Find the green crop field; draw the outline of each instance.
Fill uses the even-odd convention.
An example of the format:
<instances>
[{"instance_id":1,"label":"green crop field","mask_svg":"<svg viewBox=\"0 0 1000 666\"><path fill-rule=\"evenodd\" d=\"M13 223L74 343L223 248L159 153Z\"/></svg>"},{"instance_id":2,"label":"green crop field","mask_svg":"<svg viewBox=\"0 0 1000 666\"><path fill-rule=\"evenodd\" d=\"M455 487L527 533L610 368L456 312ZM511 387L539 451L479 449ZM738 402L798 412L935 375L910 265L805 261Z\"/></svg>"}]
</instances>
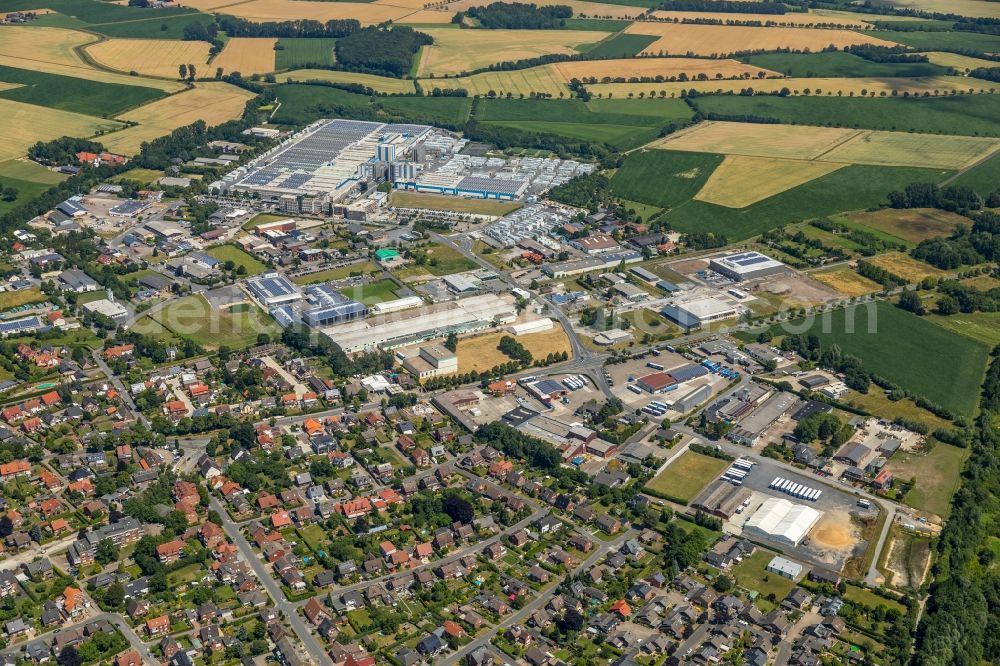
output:
<instances>
[{"instance_id":1,"label":"green crop field","mask_svg":"<svg viewBox=\"0 0 1000 666\"><path fill-rule=\"evenodd\" d=\"M1000 153L992 155L992 157L961 174L950 184L957 186L968 187L973 189L981 196L985 198L991 193L1000 189Z\"/></svg>"},{"instance_id":2,"label":"green crop field","mask_svg":"<svg viewBox=\"0 0 1000 666\"><path fill-rule=\"evenodd\" d=\"M278 42L278 47L275 51L276 57L276 69L289 69L311 65L332 65L334 61L333 49L336 42L335 38L280 38Z\"/></svg>"},{"instance_id":3,"label":"green crop field","mask_svg":"<svg viewBox=\"0 0 1000 666\"><path fill-rule=\"evenodd\" d=\"M657 122L686 121L691 119L694 112L683 100L674 98L655 99L651 98L635 99L592 99L586 103L587 109L594 113L620 115L627 116L631 119L637 116L647 117Z\"/></svg>"},{"instance_id":4,"label":"green crop field","mask_svg":"<svg viewBox=\"0 0 1000 666\"><path fill-rule=\"evenodd\" d=\"M658 495L685 504L690 503L705 486L728 467L729 463L724 460L708 456L688 450L646 485L646 489L654 492Z\"/></svg>"},{"instance_id":5,"label":"green crop field","mask_svg":"<svg viewBox=\"0 0 1000 666\"><path fill-rule=\"evenodd\" d=\"M929 63L876 63L852 54L843 52L824 52L805 54L777 53L756 55L741 59L745 62L763 68L783 73L791 77L910 77L942 75L947 74L947 68Z\"/></svg>"},{"instance_id":6,"label":"green crop field","mask_svg":"<svg viewBox=\"0 0 1000 666\"><path fill-rule=\"evenodd\" d=\"M773 119L783 123L818 125L841 127L983 136L1000 136L1000 125L995 121L1000 115L1000 95L979 94L944 97L914 98L890 97L869 99L853 97L813 96L794 96L782 97L770 95L743 96L739 95L709 95L697 97L693 101L698 110L706 114L716 114L732 119L736 117L751 117Z\"/></svg>"},{"instance_id":7,"label":"green crop field","mask_svg":"<svg viewBox=\"0 0 1000 666\"><path fill-rule=\"evenodd\" d=\"M960 31L940 32L910 31L861 31L863 34L910 46L920 51L928 51L958 49L988 53L1000 52L1000 35Z\"/></svg>"},{"instance_id":8,"label":"green crop field","mask_svg":"<svg viewBox=\"0 0 1000 666\"><path fill-rule=\"evenodd\" d=\"M277 123L298 124L307 124L312 121L325 116L320 107L337 107L347 110L358 110L367 113L371 108L371 102L369 97L326 86L302 84L283 84L273 88L281 104L272 120Z\"/></svg>"},{"instance_id":9,"label":"green crop field","mask_svg":"<svg viewBox=\"0 0 1000 666\"><path fill-rule=\"evenodd\" d=\"M394 300L398 297L395 291L400 287L393 279L383 279L376 282L347 288L341 290L342 295L367 305L371 305Z\"/></svg>"},{"instance_id":10,"label":"green crop field","mask_svg":"<svg viewBox=\"0 0 1000 666\"><path fill-rule=\"evenodd\" d=\"M208 249L206 253L224 262L231 261L238 267L245 266L247 276L258 275L266 270L266 265L236 246L230 245L220 245Z\"/></svg>"},{"instance_id":11,"label":"green crop field","mask_svg":"<svg viewBox=\"0 0 1000 666\"><path fill-rule=\"evenodd\" d=\"M44 168L35 163L24 160L9 160L0 163L0 187L8 187L16 189L17 195L13 201L0 201L0 214L40 194L48 189L53 185L64 180L66 176Z\"/></svg>"},{"instance_id":12,"label":"green crop field","mask_svg":"<svg viewBox=\"0 0 1000 666\"><path fill-rule=\"evenodd\" d=\"M612 189L615 194L629 200L661 207L675 207L689 200L697 193L714 170L722 162L723 156L714 154L657 150L631 153L612 178Z\"/></svg>"},{"instance_id":13,"label":"green crop field","mask_svg":"<svg viewBox=\"0 0 1000 666\"><path fill-rule=\"evenodd\" d=\"M1000 312L976 312L972 313L957 313L949 316L933 315L927 317L936 324L944 328L992 347L1000 344Z\"/></svg>"},{"instance_id":14,"label":"green crop field","mask_svg":"<svg viewBox=\"0 0 1000 666\"><path fill-rule=\"evenodd\" d=\"M201 13L194 13L178 16L160 15L158 9L156 14L145 20L130 20L105 24L87 25L87 29L110 37L127 38L160 39L181 39L186 26L192 23L200 23L206 26L214 21L210 15Z\"/></svg>"},{"instance_id":15,"label":"green crop field","mask_svg":"<svg viewBox=\"0 0 1000 666\"><path fill-rule=\"evenodd\" d=\"M694 200L687 201L667 213L663 219L673 228L683 232L710 231L723 234L731 241L750 237L785 224L885 204L888 192L901 189L914 182L941 182L950 172L936 170L896 167L847 166L827 175L743 208L730 208Z\"/></svg>"},{"instance_id":16,"label":"green crop field","mask_svg":"<svg viewBox=\"0 0 1000 666\"><path fill-rule=\"evenodd\" d=\"M777 336L792 330L798 333L818 336L824 348L837 344L843 352L860 358L866 369L895 383L916 395L921 396L958 414L969 415L975 411L981 380L986 368L989 350L986 345L948 330L886 302L879 302L870 314L868 306L859 306L818 317L807 327L802 320L773 329ZM935 350L935 354L928 354L926 350Z\"/></svg>"},{"instance_id":17,"label":"green crop field","mask_svg":"<svg viewBox=\"0 0 1000 666\"><path fill-rule=\"evenodd\" d=\"M594 58L625 58L634 57L650 45L657 41L658 37L648 35L622 33L603 40L587 51L587 55Z\"/></svg>"},{"instance_id":18,"label":"green crop field","mask_svg":"<svg viewBox=\"0 0 1000 666\"><path fill-rule=\"evenodd\" d=\"M327 86L303 84L283 84L274 88L281 104L273 120L278 123L295 124L306 124L319 118L330 116L330 109L338 109L338 115L358 114L362 117L382 113L401 115L406 121L442 125L448 127L461 127L467 120L472 107L472 99L456 97L391 96L374 98Z\"/></svg>"},{"instance_id":19,"label":"green crop field","mask_svg":"<svg viewBox=\"0 0 1000 666\"><path fill-rule=\"evenodd\" d=\"M407 117L424 123L451 126L462 126L468 119L472 106L471 98L448 97L391 96L378 98L376 104L387 111L403 114Z\"/></svg>"},{"instance_id":20,"label":"green crop field","mask_svg":"<svg viewBox=\"0 0 1000 666\"><path fill-rule=\"evenodd\" d=\"M105 83L84 78L71 77L4 66L0 65L0 81L20 86L0 91L0 98L96 116L113 116L125 110L164 96L163 92L153 88Z\"/></svg>"},{"instance_id":21,"label":"green crop field","mask_svg":"<svg viewBox=\"0 0 1000 666\"><path fill-rule=\"evenodd\" d=\"M565 20L565 29L574 30L612 32L616 32L626 29L631 23L631 21L619 19L593 19L571 18Z\"/></svg>"}]
</instances>

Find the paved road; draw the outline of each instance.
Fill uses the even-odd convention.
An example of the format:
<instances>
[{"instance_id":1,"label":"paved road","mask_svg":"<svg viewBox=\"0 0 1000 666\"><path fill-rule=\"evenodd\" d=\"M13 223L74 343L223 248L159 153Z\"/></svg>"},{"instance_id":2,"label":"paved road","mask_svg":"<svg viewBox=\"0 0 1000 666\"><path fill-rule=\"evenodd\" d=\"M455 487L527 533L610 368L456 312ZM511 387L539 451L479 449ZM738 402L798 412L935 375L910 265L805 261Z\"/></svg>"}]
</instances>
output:
<instances>
[{"instance_id":1,"label":"paved road","mask_svg":"<svg viewBox=\"0 0 1000 666\"><path fill-rule=\"evenodd\" d=\"M42 640L50 646L55 634L68 629L82 626L98 620L107 620L116 626L128 640L132 648L139 653L144 663L148 666L158 666L160 662L152 654L148 646L123 619L120 614L100 612L95 615L91 615L73 624L65 625L38 635L26 641L20 642L10 647L0 651L0 655L4 656L21 654L23 649L27 644Z\"/></svg>"},{"instance_id":2,"label":"paved road","mask_svg":"<svg viewBox=\"0 0 1000 666\"><path fill-rule=\"evenodd\" d=\"M92 356L97 365L120 394L123 401L128 407L136 418L148 429L150 426L150 422L136 406L129 391L124 384L113 372L104 360L102 355L103 349L97 349L93 351Z\"/></svg>"},{"instance_id":3,"label":"paved road","mask_svg":"<svg viewBox=\"0 0 1000 666\"><path fill-rule=\"evenodd\" d=\"M601 542L591 555L568 574L557 579L548 587L538 593L531 601L518 611L508 616L472 641L460 649L437 662L441 666L452 666L460 662L465 656L479 648L488 645L497 634L516 624L524 622L532 614L552 599L552 593L567 576L574 576L593 567L604 555L613 550L617 550L627 540L634 537L638 534L638 530L629 530L610 542Z\"/></svg>"},{"instance_id":4,"label":"paved road","mask_svg":"<svg viewBox=\"0 0 1000 666\"><path fill-rule=\"evenodd\" d=\"M271 597L276 608L284 613L299 642L307 651L317 665L329 662L323 649L312 634L297 611L297 605L291 603L286 600L283 592L262 562L255 554L250 544L243 535L239 526L231 520L227 511L214 495L210 497L210 505L221 517L225 531L239 549L244 559L250 564L258 578Z\"/></svg>"}]
</instances>

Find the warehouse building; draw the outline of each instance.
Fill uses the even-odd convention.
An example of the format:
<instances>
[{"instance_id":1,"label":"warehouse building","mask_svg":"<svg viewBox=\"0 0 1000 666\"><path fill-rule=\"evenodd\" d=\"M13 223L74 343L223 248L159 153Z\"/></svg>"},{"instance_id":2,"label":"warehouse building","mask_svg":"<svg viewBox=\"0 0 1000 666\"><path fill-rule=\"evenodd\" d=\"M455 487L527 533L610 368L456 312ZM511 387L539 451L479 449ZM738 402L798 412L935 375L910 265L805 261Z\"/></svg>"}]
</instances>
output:
<instances>
[{"instance_id":1,"label":"warehouse building","mask_svg":"<svg viewBox=\"0 0 1000 666\"><path fill-rule=\"evenodd\" d=\"M789 269L786 265L765 255L755 251L749 251L711 259L709 265L711 269L735 281L743 281L757 279L774 275L786 273Z\"/></svg>"},{"instance_id":2,"label":"warehouse building","mask_svg":"<svg viewBox=\"0 0 1000 666\"><path fill-rule=\"evenodd\" d=\"M293 302L302 299L302 294L295 285L280 273L273 272L263 274L257 277L247 280L245 284L248 292L262 307L269 308L273 306Z\"/></svg>"},{"instance_id":3,"label":"warehouse building","mask_svg":"<svg viewBox=\"0 0 1000 666\"><path fill-rule=\"evenodd\" d=\"M821 517L822 513L810 507L792 502L783 498L771 497L764 501L744 525L745 536L767 539L790 546L798 546Z\"/></svg>"},{"instance_id":4,"label":"warehouse building","mask_svg":"<svg viewBox=\"0 0 1000 666\"><path fill-rule=\"evenodd\" d=\"M803 569L802 565L787 559L780 556L775 556L765 567L766 571L770 572L790 580L795 580L801 576Z\"/></svg>"},{"instance_id":5,"label":"warehouse building","mask_svg":"<svg viewBox=\"0 0 1000 666\"><path fill-rule=\"evenodd\" d=\"M390 349L417 343L438 337L445 337L452 332L460 334L512 323L516 318L516 309L510 299L490 294L484 294L453 301L439 303L414 310L406 310L363 320L358 320L322 329L323 333L348 353L379 348Z\"/></svg>"},{"instance_id":6,"label":"warehouse building","mask_svg":"<svg viewBox=\"0 0 1000 666\"><path fill-rule=\"evenodd\" d=\"M309 286L306 290L307 297L312 306L302 310L302 318L309 326L318 327L341 323L363 318L368 312L367 306L344 296L328 284Z\"/></svg>"},{"instance_id":7,"label":"warehouse building","mask_svg":"<svg viewBox=\"0 0 1000 666\"><path fill-rule=\"evenodd\" d=\"M655 394L661 393L667 391L671 386L676 386L677 382L675 378L669 374L662 372L654 372L637 379L636 384L642 389L650 393Z\"/></svg>"},{"instance_id":8,"label":"warehouse building","mask_svg":"<svg viewBox=\"0 0 1000 666\"><path fill-rule=\"evenodd\" d=\"M687 413L710 398L712 394L711 386L707 384L703 384L677 399L673 404L672 409L680 413Z\"/></svg>"},{"instance_id":9,"label":"warehouse building","mask_svg":"<svg viewBox=\"0 0 1000 666\"><path fill-rule=\"evenodd\" d=\"M425 302L419 297L415 296L411 296L373 304L369 310L374 314L383 314L405 310L421 306Z\"/></svg>"},{"instance_id":10,"label":"warehouse building","mask_svg":"<svg viewBox=\"0 0 1000 666\"><path fill-rule=\"evenodd\" d=\"M741 314L742 310L741 306L728 303L713 297L703 297L688 301L668 304L661 310L661 314L687 331L699 328L707 324L737 317Z\"/></svg>"},{"instance_id":11,"label":"warehouse building","mask_svg":"<svg viewBox=\"0 0 1000 666\"><path fill-rule=\"evenodd\" d=\"M752 494L750 490L741 486L735 486L722 479L715 479L692 501L692 508L716 516L725 520L731 519L746 500L750 498Z\"/></svg>"},{"instance_id":12,"label":"warehouse building","mask_svg":"<svg viewBox=\"0 0 1000 666\"><path fill-rule=\"evenodd\" d=\"M554 322L548 317L539 319L515 324L508 327L507 331L516 336L552 330L554 327Z\"/></svg>"},{"instance_id":13,"label":"warehouse building","mask_svg":"<svg viewBox=\"0 0 1000 666\"><path fill-rule=\"evenodd\" d=\"M730 432L729 437L734 442L748 446L752 446L757 443L767 430L782 416L797 406L800 399L794 394L786 392L778 392L769 398L748 416L740 421L738 426Z\"/></svg>"},{"instance_id":14,"label":"warehouse building","mask_svg":"<svg viewBox=\"0 0 1000 666\"><path fill-rule=\"evenodd\" d=\"M404 360L403 367L420 380L458 372L458 360L457 355L441 345L435 344L420 347L418 355Z\"/></svg>"}]
</instances>

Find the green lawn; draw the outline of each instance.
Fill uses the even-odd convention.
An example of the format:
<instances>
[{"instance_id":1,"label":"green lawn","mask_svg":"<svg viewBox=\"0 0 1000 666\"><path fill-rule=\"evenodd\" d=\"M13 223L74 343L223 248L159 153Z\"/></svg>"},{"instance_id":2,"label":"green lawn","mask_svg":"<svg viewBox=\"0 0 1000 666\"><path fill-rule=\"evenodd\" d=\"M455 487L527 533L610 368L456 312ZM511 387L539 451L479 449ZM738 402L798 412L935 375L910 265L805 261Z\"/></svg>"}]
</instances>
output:
<instances>
[{"instance_id":1,"label":"green lawn","mask_svg":"<svg viewBox=\"0 0 1000 666\"><path fill-rule=\"evenodd\" d=\"M684 453L661 473L646 484L645 488L665 498L687 505L710 482L730 465L727 461L698 453L689 450Z\"/></svg>"},{"instance_id":2,"label":"green lawn","mask_svg":"<svg viewBox=\"0 0 1000 666\"><path fill-rule=\"evenodd\" d=\"M859 357L867 370L886 378L917 395L922 396L958 414L971 415L976 409L981 381L986 367L989 351L986 345L948 330L886 302L871 306L858 306L817 317L811 322L799 321L773 328L777 335L789 332L818 336L824 349L836 343L844 353Z\"/></svg>"},{"instance_id":3,"label":"green lawn","mask_svg":"<svg viewBox=\"0 0 1000 666\"><path fill-rule=\"evenodd\" d=\"M741 60L759 67L783 73L790 77L909 77L943 75L947 73L947 68L929 63L881 63L873 62L852 54L838 51L804 54L784 53L773 53L750 56Z\"/></svg>"},{"instance_id":4,"label":"green lawn","mask_svg":"<svg viewBox=\"0 0 1000 666\"><path fill-rule=\"evenodd\" d=\"M949 175L949 171L898 167L848 166L827 175L744 208L731 208L689 199L661 217L670 227L682 232L711 231L725 235L729 241L742 240L786 224L884 204L889 192L902 189L913 182L939 182Z\"/></svg>"},{"instance_id":5,"label":"green lawn","mask_svg":"<svg viewBox=\"0 0 1000 666\"><path fill-rule=\"evenodd\" d=\"M379 268L370 260L346 266L312 273L294 278L293 280L296 284L305 285L347 278L353 275L362 275L379 271Z\"/></svg>"},{"instance_id":6,"label":"green lawn","mask_svg":"<svg viewBox=\"0 0 1000 666\"><path fill-rule=\"evenodd\" d=\"M650 45L657 41L658 37L650 35L633 34L621 33L601 41L587 51L587 55L596 58L630 58L635 56Z\"/></svg>"},{"instance_id":7,"label":"green lawn","mask_svg":"<svg viewBox=\"0 0 1000 666\"><path fill-rule=\"evenodd\" d=\"M267 269L266 265L236 246L230 245L220 245L208 249L206 253L224 262L228 261L232 261L237 267L242 266L246 268L246 275L252 276L262 273Z\"/></svg>"},{"instance_id":8,"label":"green lawn","mask_svg":"<svg viewBox=\"0 0 1000 666\"><path fill-rule=\"evenodd\" d=\"M782 600L795 585L793 581L767 571L766 566L778 554L760 547L754 554L733 567L731 572L739 585L749 590L756 590L760 595L758 603L762 610L769 610Z\"/></svg>"},{"instance_id":9,"label":"green lawn","mask_svg":"<svg viewBox=\"0 0 1000 666\"><path fill-rule=\"evenodd\" d=\"M46 296L38 289L32 288L13 291L8 291L0 292L0 311L4 311L30 304L45 302Z\"/></svg>"},{"instance_id":10,"label":"green lawn","mask_svg":"<svg viewBox=\"0 0 1000 666\"><path fill-rule=\"evenodd\" d=\"M373 283L342 289L341 293L347 297L365 304L366 305L372 305L388 301L394 300L398 297L395 292L400 286L393 280L386 278Z\"/></svg>"},{"instance_id":11,"label":"green lawn","mask_svg":"<svg viewBox=\"0 0 1000 666\"><path fill-rule=\"evenodd\" d=\"M157 330L156 323L166 329L160 334L170 333L179 337L192 339L207 348L229 347L235 350L245 348L255 344L259 333L280 334L280 329L265 313L255 306L247 311L237 313L213 310L207 301L200 295L192 295L172 302L164 309L140 319L135 326L142 330L149 327ZM155 320L153 324L148 323L150 319Z\"/></svg>"},{"instance_id":12,"label":"green lawn","mask_svg":"<svg viewBox=\"0 0 1000 666\"><path fill-rule=\"evenodd\" d=\"M311 524L298 528L298 534L303 541L314 553L318 555L319 551L323 549L323 545L327 540L326 534L321 526L315 524Z\"/></svg>"},{"instance_id":13,"label":"green lawn","mask_svg":"<svg viewBox=\"0 0 1000 666\"><path fill-rule=\"evenodd\" d=\"M695 98L693 102L700 111L730 117L750 117L772 119L783 123L804 124L885 130L968 135L973 136L1000 136L1000 125L996 120L1000 115L1000 96L988 94L947 97L912 98L892 97L869 99L830 96L708 95Z\"/></svg>"},{"instance_id":14,"label":"green lawn","mask_svg":"<svg viewBox=\"0 0 1000 666\"><path fill-rule=\"evenodd\" d=\"M848 584L844 597L848 600L867 607L874 610L880 605L897 610L905 615L906 609L902 604L897 601L880 596L868 589L852 584Z\"/></svg>"},{"instance_id":15,"label":"green lawn","mask_svg":"<svg viewBox=\"0 0 1000 666\"><path fill-rule=\"evenodd\" d=\"M675 207L689 200L697 193L714 170L723 161L723 156L716 154L659 150L649 150L628 155L621 167L617 170L611 181L612 191L622 198L663 208Z\"/></svg>"},{"instance_id":16,"label":"green lawn","mask_svg":"<svg viewBox=\"0 0 1000 666\"><path fill-rule=\"evenodd\" d=\"M478 265L463 255L457 250L441 244L434 244L419 250L426 253L427 261L421 268L436 276L443 276L476 269Z\"/></svg>"}]
</instances>

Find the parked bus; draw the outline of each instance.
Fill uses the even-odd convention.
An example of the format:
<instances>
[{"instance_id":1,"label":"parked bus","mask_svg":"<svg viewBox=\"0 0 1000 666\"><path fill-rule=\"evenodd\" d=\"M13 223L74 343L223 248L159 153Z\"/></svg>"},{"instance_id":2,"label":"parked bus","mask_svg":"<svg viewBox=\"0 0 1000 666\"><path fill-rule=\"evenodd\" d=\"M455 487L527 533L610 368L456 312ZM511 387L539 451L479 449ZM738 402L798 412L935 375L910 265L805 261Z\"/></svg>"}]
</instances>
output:
<instances>
[{"instance_id":1,"label":"parked bus","mask_svg":"<svg viewBox=\"0 0 1000 666\"><path fill-rule=\"evenodd\" d=\"M752 469L753 465L751 461L741 458L734 461L733 466L743 469L748 470Z\"/></svg>"},{"instance_id":2,"label":"parked bus","mask_svg":"<svg viewBox=\"0 0 1000 666\"><path fill-rule=\"evenodd\" d=\"M629 390L637 394L642 394L642 389L637 386L633 384L628 384L627 387Z\"/></svg>"},{"instance_id":3,"label":"parked bus","mask_svg":"<svg viewBox=\"0 0 1000 666\"><path fill-rule=\"evenodd\" d=\"M769 488L775 488L784 480L780 477L775 477L769 485Z\"/></svg>"},{"instance_id":4,"label":"parked bus","mask_svg":"<svg viewBox=\"0 0 1000 666\"><path fill-rule=\"evenodd\" d=\"M652 362L648 362L646 365L650 368L661 371L664 370L664 366L661 364Z\"/></svg>"}]
</instances>

